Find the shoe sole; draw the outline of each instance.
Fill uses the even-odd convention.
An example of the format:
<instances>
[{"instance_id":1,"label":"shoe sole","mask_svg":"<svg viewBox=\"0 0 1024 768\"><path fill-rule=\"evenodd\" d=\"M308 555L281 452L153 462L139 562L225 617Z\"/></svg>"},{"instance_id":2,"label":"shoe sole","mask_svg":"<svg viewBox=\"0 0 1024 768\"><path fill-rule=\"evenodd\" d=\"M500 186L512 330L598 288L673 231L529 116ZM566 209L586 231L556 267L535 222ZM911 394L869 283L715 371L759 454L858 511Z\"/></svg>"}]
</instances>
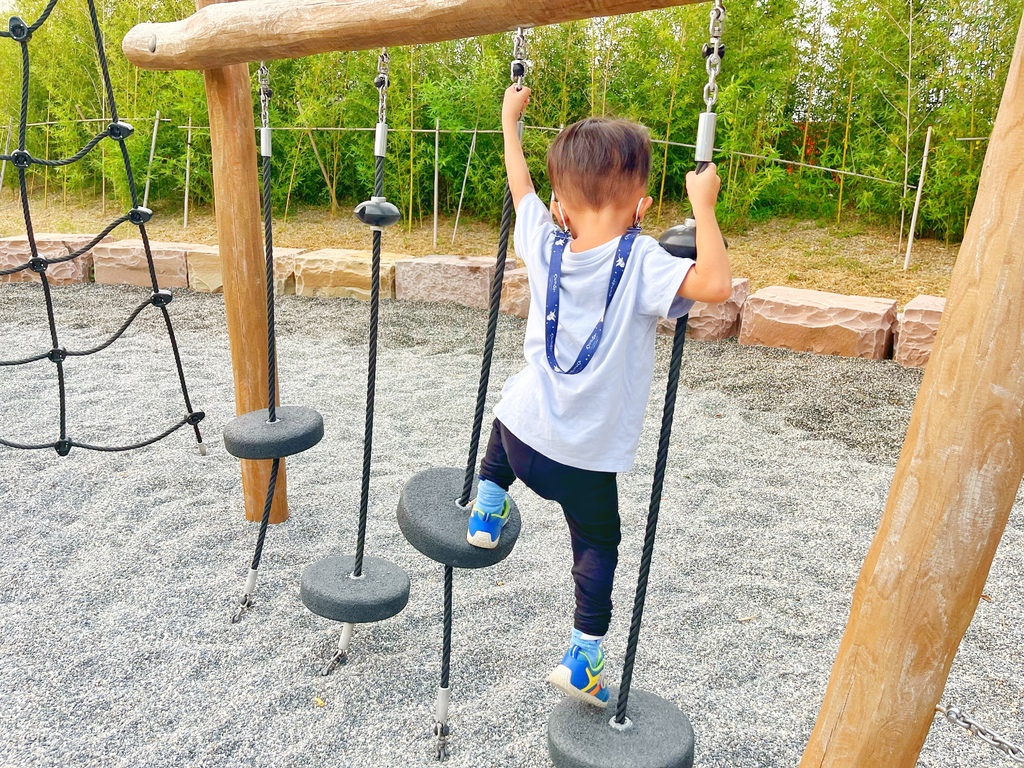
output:
<instances>
[{"instance_id":1,"label":"shoe sole","mask_svg":"<svg viewBox=\"0 0 1024 768\"><path fill-rule=\"evenodd\" d=\"M489 534L483 531L481 531L475 534L469 534L467 531L467 542L474 547L485 549L495 549L498 545L498 539L492 540Z\"/></svg>"},{"instance_id":2,"label":"shoe sole","mask_svg":"<svg viewBox=\"0 0 1024 768\"><path fill-rule=\"evenodd\" d=\"M571 670L562 665L558 665L547 677L547 681L567 695L592 706L603 709L607 707L607 702L602 700L575 687L571 683Z\"/></svg>"}]
</instances>

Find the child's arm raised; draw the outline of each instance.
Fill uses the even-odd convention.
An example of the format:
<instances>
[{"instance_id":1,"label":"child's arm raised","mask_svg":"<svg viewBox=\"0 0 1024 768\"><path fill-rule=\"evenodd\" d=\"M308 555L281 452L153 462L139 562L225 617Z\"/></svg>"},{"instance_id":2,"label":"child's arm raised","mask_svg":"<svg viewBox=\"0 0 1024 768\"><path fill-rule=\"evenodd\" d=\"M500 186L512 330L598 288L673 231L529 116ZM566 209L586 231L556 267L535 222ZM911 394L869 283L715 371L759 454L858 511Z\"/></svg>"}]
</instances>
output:
<instances>
[{"instance_id":1,"label":"child's arm raised","mask_svg":"<svg viewBox=\"0 0 1024 768\"><path fill-rule=\"evenodd\" d=\"M696 246L698 258L694 267L689 270L679 287L678 295L684 298L709 303L718 303L726 301L732 293L731 271L723 238L716 219L714 209L721 183L715 164L710 163L704 172L698 174L692 171L686 176L686 186L696 222Z\"/></svg>"},{"instance_id":2,"label":"child's arm raised","mask_svg":"<svg viewBox=\"0 0 1024 768\"><path fill-rule=\"evenodd\" d=\"M502 126L503 130L505 163L509 187L515 207L518 211L520 200L526 195L535 191L523 150L517 127L518 120L529 100L530 89L524 87L517 90L517 85L511 85L505 92L502 110Z\"/></svg>"}]
</instances>

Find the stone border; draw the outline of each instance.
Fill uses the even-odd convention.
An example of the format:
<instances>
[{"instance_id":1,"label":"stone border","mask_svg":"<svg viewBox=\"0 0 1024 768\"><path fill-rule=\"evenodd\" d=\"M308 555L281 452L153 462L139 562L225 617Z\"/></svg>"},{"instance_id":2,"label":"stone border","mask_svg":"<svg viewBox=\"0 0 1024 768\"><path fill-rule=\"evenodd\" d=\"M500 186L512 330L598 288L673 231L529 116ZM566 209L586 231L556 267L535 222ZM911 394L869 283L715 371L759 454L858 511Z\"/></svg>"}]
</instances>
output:
<instances>
[{"instance_id":1,"label":"stone border","mask_svg":"<svg viewBox=\"0 0 1024 768\"><path fill-rule=\"evenodd\" d=\"M731 299L719 305L696 303L691 311L687 337L702 340L722 340L738 336L740 344L771 346L803 351L878 359L892 359L906 367L926 367L945 303L943 298L923 295L915 298L897 316L895 300L838 294L773 285L749 294L749 280L735 277ZM382 256L382 298L430 302L451 302L479 309L487 308L494 269L493 257L434 255L418 257L386 252ZM275 290L279 295L369 297L369 250L279 248L275 248ZM84 282L149 286L149 278L141 240L112 240L108 236L89 253L53 273L55 285ZM187 287L200 292L223 292L218 247L198 244L150 241L161 287ZM501 312L525 319L530 311L530 292L527 271L509 258L500 305ZM41 254L58 256L89 241L90 235L42 234L37 236ZM27 251L27 239L22 235L0 238L0 266L20 260ZM672 333L674 322L661 320L659 333ZM18 281L33 278L19 272Z\"/></svg>"}]
</instances>

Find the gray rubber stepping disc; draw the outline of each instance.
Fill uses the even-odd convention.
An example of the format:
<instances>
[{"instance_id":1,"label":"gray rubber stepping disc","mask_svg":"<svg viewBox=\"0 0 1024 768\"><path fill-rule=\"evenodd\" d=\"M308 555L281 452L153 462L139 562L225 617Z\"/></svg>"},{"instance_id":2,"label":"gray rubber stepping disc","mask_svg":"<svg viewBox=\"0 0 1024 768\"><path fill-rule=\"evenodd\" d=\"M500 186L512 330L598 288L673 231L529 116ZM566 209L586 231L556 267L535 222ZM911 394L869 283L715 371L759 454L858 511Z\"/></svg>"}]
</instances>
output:
<instances>
[{"instance_id":1,"label":"gray rubber stepping disc","mask_svg":"<svg viewBox=\"0 0 1024 768\"><path fill-rule=\"evenodd\" d=\"M332 556L314 563L306 568L301 578L300 595L302 601L313 613L334 621L354 623L370 623L384 620L398 614L407 604L410 593L410 579L403 569L387 560L364 556L361 578L352 577L355 564L355 556Z\"/></svg>"},{"instance_id":2,"label":"gray rubber stepping disc","mask_svg":"<svg viewBox=\"0 0 1024 768\"><path fill-rule=\"evenodd\" d=\"M472 546L467 541L467 530L470 510L457 504L465 478L465 469L451 468L431 468L415 475L405 484L399 499L397 516L400 529L410 544L423 554L440 563L460 568L481 568L493 565L506 558L513 548L521 529L521 520L517 506L510 498L510 515L495 549L484 549ZM476 480L471 497L475 498Z\"/></svg>"},{"instance_id":3,"label":"gray rubber stepping disc","mask_svg":"<svg viewBox=\"0 0 1024 768\"><path fill-rule=\"evenodd\" d=\"M277 421L268 424L268 409L254 411L235 418L226 425L224 432L225 447L230 454L241 459L274 459L296 454L315 446L323 438L323 419L319 413L309 408L298 406L278 406L276 410Z\"/></svg>"},{"instance_id":4,"label":"gray rubber stepping disc","mask_svg":"<svg viewBox=\"0 0 1024 768\"><path fill-rule=\"evenodd\" d=\"M548 722L548 739L549 755L556 768L691 768L693 763L694 735L688 719L672 703L645 691L631 687L626 718L633 724L626 730L616 730L608 723L614 716L618 690L611 687L607 709L600 709L568 697L553 710Z\"/></svg>"}]
</instances>

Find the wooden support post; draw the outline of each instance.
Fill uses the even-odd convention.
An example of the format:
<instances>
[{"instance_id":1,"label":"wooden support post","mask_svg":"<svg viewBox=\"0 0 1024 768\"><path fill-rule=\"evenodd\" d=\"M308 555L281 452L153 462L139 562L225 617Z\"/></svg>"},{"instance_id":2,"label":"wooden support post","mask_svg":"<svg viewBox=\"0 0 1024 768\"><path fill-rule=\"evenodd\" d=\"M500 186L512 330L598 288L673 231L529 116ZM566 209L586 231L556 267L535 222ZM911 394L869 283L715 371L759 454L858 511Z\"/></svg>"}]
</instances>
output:
<instances>
[{"instance_id":1,"label":"wooden support post","mask_svg":"<svg viewBox=\"0 0 1024 768\"><path fill-rule=\"evenodd\" d=\"M204 71L209 115L216 219L223 283L223 291L233 370L236 411L238 415L268 407L267 355L266 269L256 160L257 152L249 67L245 63ZM241 461L246 515L249 520L261 519L270 473L271 461ZM286 485L282 462L270 520L276 523L287 519ZM209 0L198 0L197 7L202 8Z\"/></svg>"},{"instance_id":2,"label":"wooden support post","mask_svg":"<svg viewBox=\"0 0 1024 768\"><path fill-rule=\"evenodd\" d=\"M1018 300L1024 284L1024 27L1022 23L980 181L975 210L958 257L937 339L917 398L880 527L869 550L854 593L849 622L841 642L819 716L801 762L801 768L913 768L930 727L957 648L973 616L1024 472L1024 302Z\"/></svg>"}]
</instances>

